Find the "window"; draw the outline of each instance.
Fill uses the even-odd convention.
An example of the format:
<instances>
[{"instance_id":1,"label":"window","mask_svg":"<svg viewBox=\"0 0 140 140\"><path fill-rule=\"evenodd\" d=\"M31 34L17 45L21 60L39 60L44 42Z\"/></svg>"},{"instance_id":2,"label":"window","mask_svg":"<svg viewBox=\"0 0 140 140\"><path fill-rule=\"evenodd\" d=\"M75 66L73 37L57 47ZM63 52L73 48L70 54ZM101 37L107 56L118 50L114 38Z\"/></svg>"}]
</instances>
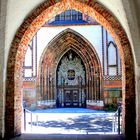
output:
<instances>
[{"instance_id":1,"label":"window","mask_svg":"<svg viewBox=\"0 0 140 140\"><path fill-rule=\"evenodd\" d=\"M117 73L118 65L118 57L116 45L112 42L110 42L108 47L107 52L108 56L107 54L108 58L107 56L107 61L108 65L107 63L108 67L108 75L113 76L117 75L118 71Z\"/></svg>"},{"instance_id":2,"label":"window","mask_svg":"<svg viewBox=\"0 0 140 140\"><path fill-rule=\"evenodd\" d=\"M71 10L67 10L65 13L65 20L71 20Z\"/></svg>"},{"instance_id":3,"label":"window","mask_svg":"<svg viewBox=\"0 0 140 140\"><path fill-rule=\"evenodd\" d=\"M55 18L56 21L59 21L60 19L60 15L57 15Z\"/></svg>"},{"instance_id":4,"label":"window","mask_svg":"<svg viewBox=\"0 0 140 140\"><path fill-rule=\"evenodd\" d=\"M32 69L25 69L25 71L24 76L27 77L32 77Z\"/></svg>"},{"instance_id":5,"label":"window","mask_svg":"<svg viewBox=\"0 0 140 140\"><path fill-rule=\"evenodd\" d=\"M55 19L55 21L65 21L78 20L82 20L83 18L82 17L82 13L74 10L66 10L66 11L61 13L61 14L56 16Z\"/></svg>"},{"instance_id":6,"label":"window","mask_svg":"<svg viewBox=\"0 0 140 140\"><path fill-rule=\"evenodd\" d=\"M61 21L65 20L65 13L63 13L65 12L61 13L61 19L59 20L63 20Z\"/></svg>"},{"instance_id":7,"label":"window","mask_svg":"<svg viewBox=\"0 0 140 140\"><path fill-rule=\"evenodd\" d=\"M77 20L77 11L73 10L72 11L72 20Z\"/></svg>"},{"instance_id":8,"label":"window","mask_svg":"<svg viewBox=\"0 0 140 140\"><path fill-rule=\"evenodd\" d=\"M28 47L25 57L24 67L25 66L32 66L32 49L31 51L30 47Z\"/></svg>"},{"instance_id":9,"label":"window","mask_svg":"<svg viewBox=\"0 0 140 140\"><path fill-rule=\"evenodd\" d=\"M27 77L29 78L30 77L32 77L32 73L33 61L32 60L33 56L32 45L32 40L29 45L27 46L29 46L26 53L23 65L24 67L24 74L23 72L24 77L28 78Z\"/></svg>"},{"instance_id":10,"label":"window","mask_svg":"<svg viewBox=\"0 0 140 140\"><path fill-rule=\"evenodd\" d=\"M78 20L82 20L82 13L78 12Z\"/></svg>"},{"instance_id":11,"label":"window","mask_svg":"<svg viewBox=\"0 0 140 140\"><path fill-rule=\"evenodd\" d=\"M25 56L23 63L23 78L27 79L29 78L33 78L31 77L36 76L37 69L36 65L37 67L37 54L36 56L37 50L37 36L35 35L31 42L28 44L28 48L26 53Z\"/></svg>"},{"instance_id":12,"label":"window","mask_svg":"<svg viewBox=\"0 0 140 140\"><path fill-rule=\"evenodd\" d=\"M115 47L111 42L108 48L108 64L111 65L116 65L116 59L117 61L116 56L117 58L116 53L116 48Z\"/></svg>"}]
</instances>

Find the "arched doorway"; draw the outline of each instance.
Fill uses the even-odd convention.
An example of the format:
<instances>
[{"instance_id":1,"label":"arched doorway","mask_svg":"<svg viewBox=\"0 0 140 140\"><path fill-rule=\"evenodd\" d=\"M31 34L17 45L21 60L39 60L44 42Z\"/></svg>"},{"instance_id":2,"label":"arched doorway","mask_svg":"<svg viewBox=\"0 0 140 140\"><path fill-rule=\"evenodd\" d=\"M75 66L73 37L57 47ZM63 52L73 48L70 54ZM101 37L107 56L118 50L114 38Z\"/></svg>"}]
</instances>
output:
<instances>
[{"instance_id":1,"label":"arched doorway","mask_svg":"<svg viewBox=\"0 0 140 140\"><path fill-rule=\"evenodd\" d=\"M74 104L79 107L86 107L86 102L94 101L98 101L102 100L102 84L103 82L101 64L99 58L94 48L89 41L77 32L69 28L63 31L56 36L55 37L47 46L43 52L41 56L39 67L38 82L38 99L43 100L47 100L47 102L52 101L50 104L54 106L60 107L64 107L64 95L64 91L68 92L72 92L72 88L77 92L77 97L79 93L80 94L78 99L76 99L83 103ZM75 76L73 80L68 79L68 75L72 72L73 72ZM69 57L70 53L72 58L73 55L75 57L74 58L70 60ZM82 97L83 95L83 101L81 101ZM75 69L79 69L79 73L77 70ZM61 101L60 98L60 97L57 96L61 96ZM68 89L71 90L71 91L68 91ZM61 73L60 75L57 73ZM63 60L63 65L62 63ZM80 67L81 69L78 68ZM63 68L63 73L62 71ZM63 79L63 84L62 82Z\"/></svg>"},{"instance_id":2,"label":"arched doorway","mask_svg":"<svg viewBox=\"0 0 140 140\"><path fill-rule=\"evenodd\" d=\"M80 57L72 50L70 50L64 54L59 63L56 72L56 78L57 96L57 103L56 101L57 107L86 107L86 73L84 64Z\"/></svg>"},{"instance_id":3,"label":"arched doorway","mask_svg":"<svg viewBox=\"0 0 140 140\"><path fill-rule=\"evenodd\" d=\"M119 50L120 55L122 60L122 64L123 88L123 126L126 137L133 136L134 140L136 137L136 124L135 119L136 121L135 104L135 89L134 80L134 65L132 53L130 44L126 35L123 29L120 24L103 6L98 3L94 3L93 1L85 2L77 1L71 0L73 1L65 1L57 2L48 1L39 6L25 21L21 26L14 39L10 50L8 62L7 67L7 72L6 95L6 102L5 125L5 136L12 136L21 133L21 118L22 110L21 103L22 99L21 92L21 86L22 84L20 80L22 76L21 74L22 68L22 64L25 53L27 49L27 45L33 36L37 31L43 24L54 16L69 8L73 9L72 8L82 12L82 13L86 13L90 16L93 17L109 31L114 38Z\"/></svg>"}]
</instances>

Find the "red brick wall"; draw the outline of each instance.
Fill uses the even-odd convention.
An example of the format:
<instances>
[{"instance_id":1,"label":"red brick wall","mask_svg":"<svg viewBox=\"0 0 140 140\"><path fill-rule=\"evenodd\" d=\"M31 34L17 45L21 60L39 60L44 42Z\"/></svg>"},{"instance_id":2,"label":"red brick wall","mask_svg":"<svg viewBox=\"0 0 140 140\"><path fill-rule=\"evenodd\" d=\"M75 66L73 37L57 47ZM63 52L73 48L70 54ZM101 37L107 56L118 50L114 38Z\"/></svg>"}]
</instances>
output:
<instances>
[{"instance_id":1,"label":"red brick wall","mask_svg":"<svg viewBox=\"0 0 140 140\"><path fill-rule=\"evenodd\" d=\"M36 81L24 81L23 84L23 106L27 108L34 109L35 109L37 100L36 91Z\"/></svg>"},{"instance_id":2,"label":"red brick wall","mask_svg":"<svg viewBox=\"0 0 140 140\"><path fill-rule=\"evenodd\" d=\"M122 88L122 81L120 80L105 80L104 83L104 88Z\"/></svg>"}]
</instances>

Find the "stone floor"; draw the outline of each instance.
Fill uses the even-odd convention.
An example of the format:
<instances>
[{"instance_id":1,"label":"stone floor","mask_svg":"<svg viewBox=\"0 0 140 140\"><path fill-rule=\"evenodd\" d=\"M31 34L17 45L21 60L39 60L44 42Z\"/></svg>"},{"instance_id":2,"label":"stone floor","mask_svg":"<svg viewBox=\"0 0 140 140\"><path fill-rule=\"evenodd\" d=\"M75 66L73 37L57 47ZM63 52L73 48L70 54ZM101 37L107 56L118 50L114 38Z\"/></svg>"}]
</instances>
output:
<instances>
[{"instance_id":1,"label":"stone floor","mask_svg":"<svg viewBox=\"0 0 140 140\"><path fill-rule=\"evenodd\" d=\"M54 134L52 135L42 134L23 134L20 136L16 137L12 139L9 140L125 140L125 137L122 135L102 135L98 134L90 135L79 135L75 134L75 135L70 134L60 135L56 134L58 135Z\"/></svg>"},{"instance_id":2,"label":"stone floor","mask_svg":"<svg viewBox=\"0 0 140 140\"><path fill-rule=\"evenodd\" d=\"M106 111L93 110L82 108L59 108L57 109L38 110L34 111L32 118L31 120L31 115L30 113L26 113L26 132L29 133L34 133L39 132L37 133L54 134L111 134L115 134L117 133L116 129L117 130L115 121L114 116L114 112L112 113L104 112Z\"/></svg>"},{"instance_id":3,"label":"stone floor","mask_svg":"<svg viewBox=\"0 0 140 140\"><path fill-rule=\"evenodd\" d=\"M34 111L32 118L32 124L30 118L30 114L26 113L26 129L21 136L14 138L10 140L98 140L125 140L124 136L120 135L117 135L117 131L114 131L113 124L112 122L114 121L113 118L114 112L110 113L103 111L92 110L83 108L60 108L62 109L58 109L38 110Z\"/></svg>"},{"instance_id":4,"label":"stone floor","mask_svg":"<svg viewBox=\"0 0 140 140\"><path fill-rule=\"evenodd\" d=\"M107 113L107 111L101 110L95 110L84 108L54 108L52 109L44 109L40 110L42 109L36 110L32 111L35 113Z\"/></svg>"}]
</instances>

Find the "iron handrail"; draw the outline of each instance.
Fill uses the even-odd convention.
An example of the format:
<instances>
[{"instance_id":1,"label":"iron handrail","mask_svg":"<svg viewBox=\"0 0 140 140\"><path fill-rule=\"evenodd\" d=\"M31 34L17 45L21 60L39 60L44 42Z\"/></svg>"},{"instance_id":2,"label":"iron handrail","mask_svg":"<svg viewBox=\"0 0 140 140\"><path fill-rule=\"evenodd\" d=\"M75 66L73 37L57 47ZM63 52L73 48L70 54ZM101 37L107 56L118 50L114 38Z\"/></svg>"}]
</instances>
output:
<instances>
[{"instance_id":1,"label":"iron handrail","mask_svg":"<svg viewBox=\"0 0 140 140\"><path fill-rule=\"evenodd\" d=\"M120 105L117 110L114 115L113 115L115 119L114 118L114 130L115 132L115 128L116 124L115 123L117 123L117 128L118 134L121 134L121 119L122 113L121 115L122 109L122 107Z\"/></svg>"},{"instance_id":2,"label":"iron handrail","mask_svg":"<svg viewBox=\"0 0 140 140\"><path fill-rule=\"evenodd\" d=\"M32 119L33 115L36 115L36 124L38 124L38 115L37 115L29 110L24 108L24 131L26 131L26 112L30 113L31 119L30 117L31 123L31 130L32 132L32 127L33 123L32 125L33 121Z\"/></svg>"}]
</instances>

